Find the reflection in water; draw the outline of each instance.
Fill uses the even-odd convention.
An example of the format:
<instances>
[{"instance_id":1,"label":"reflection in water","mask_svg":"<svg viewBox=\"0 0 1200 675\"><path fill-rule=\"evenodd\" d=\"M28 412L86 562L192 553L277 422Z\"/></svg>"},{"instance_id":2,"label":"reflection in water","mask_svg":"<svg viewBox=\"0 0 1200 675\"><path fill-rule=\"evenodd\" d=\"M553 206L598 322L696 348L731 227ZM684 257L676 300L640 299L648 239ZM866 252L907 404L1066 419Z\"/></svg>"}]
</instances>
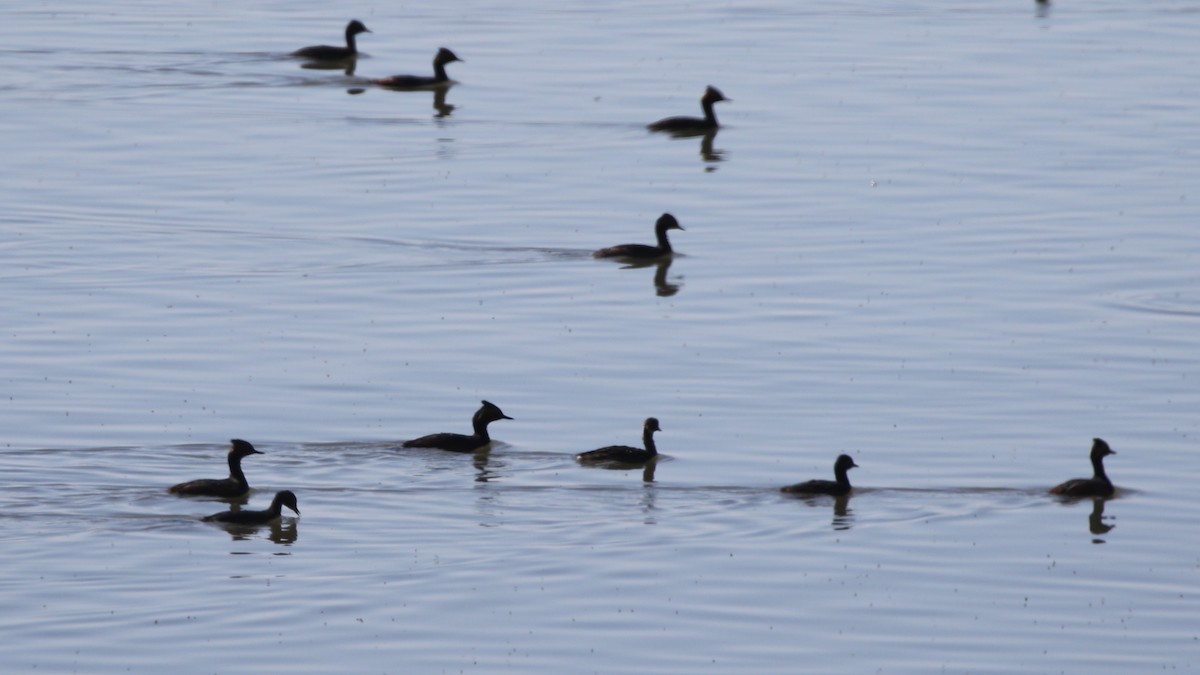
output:
<instances>
[{"instance_id":1,"label":"reflection in water","mask_svg":"<svg viewBox=\"0 0 1200 675\"><path fill-rule=\"evenodd\" d=\"M1107 541L1100 537L1115 528L1115 524L1108 524L1105 517L1105 504L1114 497L1060 497L1059 500L1066 505L1072 505L1087 499L1092 499L1092 509L1088 516L1088 528L1090 533L1095 536L1092 541L1096 544L1103 544ZM1110 515L1107 520L1113 520Z\"/></svg>"},{"instance_id":2,"label":"reflection in water","mask_svg":"<svg viewBox=\"0 0 1200 675\"><path fill-rule=\"evenodd\" d=\"M699 137L701 141L699 151L703 161L714 164L725 161L725 150L714 149L714 141L719 131L719 127L706 130L694 130L670 132L670 137L674 139L686 139ZM706 171L715 171L717 167L709 166Z\"/></svg>"},{"instance_id":3,"label":"reflection in water","mask_svg":"<svg viewBox=\"0 0 1200 675\"><path fill-rule=\"evenodd\" d=\"M300 67L305 69L320 70L342 70L346 76L354 76L357 65L357 57L351 57L346 59L338 61L309 61L302 63Z\"/></svg>"},{"instance_id":4,"label":"reflection in water","mask_svg":"<svg viewBox=\"0 0 1200 675\"><path fill-rule=\"evenodd\" d=\"M853 523L853 512L849 510L848 506L851 494L845 494L835 497L834 502L832 525L835 530L849 530Z\"/></svg>"},{"instance_id":5,"label":"reflection in water","mask_svg":"<svg viewBox=\"0 0 1200 675\"><path fill-rule=\"evenodd\" d=\"M432 106L436 112L434 119L442 119L450 116L457 107L452 104L448 104L446 99L451 86L444 86L433 88L414 89L408 88L395 88L383 86L381 88L402 92L419 92L432 91L433 95L433 99ZM346 90L349 95L358 95L364 93L366 89L359 87L354 87Z\"/></svg>"},{"instance_id":6,"label":"reflection in water","mask_svg":"<svg viewBox=\"0 0 1200 675\"><path fill-rule=\"evenodd\" d=\"M486 483L491 480L499 477L499 468L503 468L503 464L490 464L491 457L490 452L492 446L490 444L476 451L473 456L473 465L476 470L475 482Z\"/></svg>"},{"instance_id":7,"label":"reflection in water","mask_svg":"<svg viewBox=\"0 0 1200 675\"><path fill-rule=\"evenodd\" d=\"M656 264L656 272L654 277L654 281L657 295L661 297L669 297L675 295L679 289L679 285L667 282L667 273L673 261L673 258L668 258L660 261Z\"/></svg>"},{"instance_id":8,"label":"reflection in water","mask_svg":"<svg viewBox=\"0 0 1200 675\"><path fill-rule=\"evenodd\" d=\"M657 490L653 483L654 461L651 461L647 466L643 476L644 483L642 495L643 524L648 525L652 525L657 524L656 513L657 508L656 504ZM649 480L645 477L649 474Z\"/></svg>"},{"instance_id":9,"label":"reflection in water","mask_svg":"<svg viewBox=\"0 0 1200 675\"><path fill-rule=\"evenodd\" d=\"M1093 501L1093 508L1088 518L1089 528L1090 532L1094 535L1105 535L1116 526L1104 523L1104 514L1106 498L1095 498ZM1094 538L1092 543L1105 543L1104 539Z\"/></svg>"},{"instance_id":10,"label":"reflection in water","mask_svg":"<svg viewBox=\"0 0 1200 675\"><path fill-rule=\"evenodd\" d=\"M277 544L284 545L290 545L298 539L298 519L293 517L280 517L269 522L265 526L270 528L266 538ZM245 541L255 538L264 525L250 525L227 523L216 523L227 531L233 541Z\"/></svg>"},{"instance_id":11,"label":"reflection in water","mask_svg":"<svg viewBox=\"0 0 1200 675\"><path fill-rule=\"evenodd\" d=\"M714 150L713 143L719 129L714 128L704 134L701 142L700 153L703 160L707 162L714 163L724 161L724 150ZM715 167L709 167L709 171L715 170Z\"/></svg>"},{"instance_id":12,"label":"reflection in water","mask_svg":"<svg viewBox=\"0 0 1200 675\"><path fill-rule=\"evenodd\" d=\"M281 518L271 522L268 537L273 543L284 545L289 545L295 542L298 537L298 519L294 518Z\"/></svg>"},{"instance_id":13,"label":"reflection in water","mask_svg":"<svg viewBox=\"0 0 1200 675\"><path fill-rule=\"evenodd\" d=\"M438 111L434 118L441 118L450 116L456 106L446 103L446 97L450 87L434 89L434 93L433 108Z\"/></svg>"},{"instance_id":14,"label":"reflection in water","mask_svg":"<svg viewBox=\"0 0 1200 675\"><path fill-rule=\"evenodd\" d=\"M680 284L668 282L667 274L673 262L673 256L668 255L659 258L647 260L628 260L620 269L638 269L652 266L656 267L655 274L653 280L657 296L666 297L674 296L680 289Z\"/></svg>"},{"instance_id":15,"label":"reflection in water","mask_svg":"<svg viewBox=\"0 0 1200 675\"><path fill-rule=\"evenodd\" d=\"M853 493L832 497L833 513L831 525L834 530L842 531L851 529L855 519L853 511L849 509L849 503ZM832 498L826 495L803 495L799 493L782 493L786 494L794 494L806 504L812 507L819 507Z\"/></svg>"},{"instance_id":16,"label":"reflection in water","mask_svg":"<svg viewBox=\"0 0 1200 675\"><path fill-rule=\"evenodd\" d=\"M1048 16L1050 11L1050 0L1035 0L1036 16L1040 18L1044 18Z\"/></svg>"},{"instance_id":17,"label":"reflection in water","mask_svg":"<svg viewBox=\"0 0 1200 675\"><path fill-rule=\"evenodd\" d=\"M586 462L585 466L592 468L615 471L633 471L638 469L642 469L642 479L644 483L653 483L655 479L655 474L658 461L661 455L656 455L647 460L634 462L613 460L590 462Z\"/></svg>"}]
</instances>

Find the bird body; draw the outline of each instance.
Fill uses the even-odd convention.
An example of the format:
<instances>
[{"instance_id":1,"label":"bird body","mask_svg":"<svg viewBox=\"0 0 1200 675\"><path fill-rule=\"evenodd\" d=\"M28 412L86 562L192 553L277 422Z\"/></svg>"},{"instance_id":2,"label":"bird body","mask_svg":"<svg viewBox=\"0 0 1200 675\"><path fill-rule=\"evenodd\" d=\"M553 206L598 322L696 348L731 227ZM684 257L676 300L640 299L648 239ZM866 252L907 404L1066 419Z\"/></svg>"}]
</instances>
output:
<instances>
[{"instance_id":1,"label":"bird body","mask_svg":"<svg viewBox=\"0 0 1200 675\"><path fill-rule=\"evenodd\" d=\"M238 497L248 492L250 487L241 467L241 462L244 457L254 454L263 454L253 447L249 442L239 439L231 439L228 457L230 477L222 479L199 479L178 484L167 489L169 493L184 496L204 496L230 498Z\"/></svg>"},{"instance_id":2,"label":"bird body","mask_svg":"<svg viewBox=\"0 0 1200 675\"><path fill-rule=\"evenodd\" d=\"M401 447L410 448L436 448L453 452L470 453L482 449L490 444L491 440L488 431L488 426L491 422L502 419L514 419L504 414L497 406L485 400L472 419L474 433L470 435L454 433L437 433L424 436L404 442Z\"/></svg>"},{"instance_id":3,"label":"bird body","mask_svg":"<svg viewBox=\"0 0 1200 675\"><path fill-rule=\"evenodd\" d=\"M848 494L852 488L847 475L848 470L858 466L849 455L843 454L836 459L834 467L835 481L820 479L812 480L780 488L781 492L803 494L823 494L839 496Z\"/></svg>"},{"instance_id":4,"label":"bird body","mask_svg":"<svg viewBox=\"0 0 1200 675\"><path fill-rule=\"evenodd\" d=\"M647 125L648 130L656 132L666 132L678 135L699 135L717 129L719 125L713 107L716 102L729 100L716 87L708 86L700 99L704 114L702 118L686 116L670 117L662 119Z\"/></svg>"},{"instance_id":5,"label":"bird body","mask_svg":"<svg viewBox=\"0 0 1200 675\"><path fill-rule=\"evenodd\" d=\"M653 436L655 432L661 431L657 418L651 417L644 420L643 431L643 448L620 445L609 446L579 454L575 459L581 463L588 464L612 463L617 464L637 464L644 463L658 456Z\"/></svg>"},{"instance_id":6,"label":"bird body","mask_svg":"<svg viewBox=\"0 0 1200 675\"><path fill-rule=\"evenodd\" d=\"M675 217L669 213L665 213L656 220L655 231L657 244L652 246L644 244L623 244L596 250L592 256L596 258L613 258L631 260L650 260L673 254L673 250L667 236L667 231L673 229L684 230Z\"/></svg>"},{"instance_id":7,"label":"bird body","mask_svg":"<svg viewBox=\"0 0 1200 675\"><path fill-rule=\"evenodd\" d=\"M1093 467L1094 473L1092 478L1079 478L1066 481L1052 488L1050 493L1067 497L1108 497L1115 493L1115 489L1111 481L1107 476L1103 464L1104 457L1115 454L1104 440L1095 437L1089 457Z\"/></svg>"},{"instance_id":8,"label":"bird body","mask_svg":"<svg viewBox=\"0 0 1200 675\"><path fill-rule=\"evenodd\" d=\"M280 517L282 513L282 507L286 506L298 515L300 515L295 494L289 490L284 490L276 493L268 509L259 511L253 510L231 510L213 514L202 519L206 522L215 522L239 525L261 525Z\"/></svg>"},{"instance_id":9,"label":"bird body","mask_svg":"<svg viewBox=\"0 0 1200 675\"><path fill-rule=\"evenodd\" d=\"M454 83L446 74L445 66L449 63L462 60L447 48L440 48L433 60L434 76L406 75L398 75L372 80L374 84L387 88L408 90L415 89L424 89L448 86Z\"/></svg>"},{"instance_id":10,"label":"bird body","mask_svg":"<svg viewBox=\"0 0 1200 675\"><path fill-rule=\"evenodd\" d=\"M346 47L319 45L307 47L292 52L290 56L316 61L335 61L355 58L358 54L356 42L356 35L365 32L371 32L363 23L357 20L352 20L347 25L345 32Z\"/></svg>"}]
</instances>

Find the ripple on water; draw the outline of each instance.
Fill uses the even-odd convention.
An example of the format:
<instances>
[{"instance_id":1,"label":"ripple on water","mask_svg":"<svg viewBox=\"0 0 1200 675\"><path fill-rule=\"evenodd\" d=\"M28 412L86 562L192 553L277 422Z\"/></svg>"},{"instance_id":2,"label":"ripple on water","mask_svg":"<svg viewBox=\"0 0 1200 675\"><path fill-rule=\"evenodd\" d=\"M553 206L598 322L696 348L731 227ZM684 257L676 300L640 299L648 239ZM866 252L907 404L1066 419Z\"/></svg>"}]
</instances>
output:
<instances>
[{"instance_id":1,"label":"ripple on water","mask_svg":"<svg viewBox=\"0 0 1200 675\"><path fill-rule=\"evenodd\" d=\"M1118 294L1109 301L1112 306L1129 311L1166 315L1185 318L1200 318L1200 292L1184 291L1161 291L1124 294Z\"/></svg>"}]
</instances>

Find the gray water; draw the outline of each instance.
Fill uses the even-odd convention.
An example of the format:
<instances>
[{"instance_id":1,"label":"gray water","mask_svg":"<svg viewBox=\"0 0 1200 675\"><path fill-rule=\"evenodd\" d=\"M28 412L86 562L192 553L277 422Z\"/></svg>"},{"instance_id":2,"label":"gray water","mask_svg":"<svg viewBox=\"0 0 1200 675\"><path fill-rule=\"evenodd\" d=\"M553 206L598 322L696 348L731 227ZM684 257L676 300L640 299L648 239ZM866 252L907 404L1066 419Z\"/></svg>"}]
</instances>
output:
<instances>
[{"instance_id":1,"label":"gray water","mask_svg":"<svg viewBox=\"0 0 1200 675\"><path fill-rule=\"evenodd\" d=\"M874 2L870 3L456 3L452 6L183 3L65 3L1 7L0 369L2 666L5 672L102 672L1105 673L1192 672L1199 668L1196 452L1200 407L1200 243L1197 238L1199 12L1189 3ZM265 453L245 461L254 509L285 487L297 493L302 514L259 529L229 531L198 520L228 503L166 495L173 482L222 475L230 437L247 438ZM478 457L397 448L402 440L434 431L465 431L482 398L516 419L493 424L494 448ZM573 454L608 444L638 444L642 419L654 415L662 424L655 475L577 466ZM599 246L652 239L652 223L664 211L680 218L671 265L631 268L589 256ZM355 73L304 68L285 54L307 44L336 43L350 17L369 25ZM1114 500L1062 502L1045 493L1057 481L1086 475L1092 437L1110 442ZM716 106L723 127L711 141L648 134L643 125L666 115L693 114L708 83L733 100ZM458 53L445 96L372 87L369 78L427 71L438 46ZM857 459L849 500L782 496L779 486L830 474L840 452Z\"/></svg>"}]
</instances>

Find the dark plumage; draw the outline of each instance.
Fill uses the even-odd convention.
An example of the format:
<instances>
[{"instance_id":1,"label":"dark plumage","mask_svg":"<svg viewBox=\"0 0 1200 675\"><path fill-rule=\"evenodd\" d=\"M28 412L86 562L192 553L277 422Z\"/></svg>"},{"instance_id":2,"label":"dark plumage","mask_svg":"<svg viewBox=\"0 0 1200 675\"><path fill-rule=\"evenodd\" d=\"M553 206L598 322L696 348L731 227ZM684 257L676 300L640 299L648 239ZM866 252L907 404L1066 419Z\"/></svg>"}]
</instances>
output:
<instances>
[{"instance_id":1,"label":"dark plumage","mask_svg":"<svg viewBox=\"0 0 1200 675\"><path fill-rule=\"evenodd\" d=\"M290 56L319 61L337 61L356 57L358 54L355 36L360 33L371 32L364 24L357 20L352 20L346 25L345 33L346 47L342 47L326 45L309 46L295 51Z\"/></svg>"},{"instance_id":2,"label":"dark plumage","mask_svg":"<svg viewBox=\"0 0 1200 675\"><path fill-rule=\"evenodd\" d=\"M713 109L715 103L721 101L728 101L721 92L714 87L708 86L700 99L704 114L703 118L683 116L665 118L649 124L647 128L652 131L679 134L700 134L712 130L717 129L719 125Z\"/></svg>"},{"instance_id":3,"label":"dark plumage","mask_svg":"<svg viewBox=\"0 0 1200 675\"><path fill-rule=\"evenodd\" d=\"M577 455L576 460L585 464L609 463L638 464L646 462L657 456L657 451L653 436L655 432L661 431L657 418L651 417L644 420L643 431L643 439L644 449L621 445L609 446Z\"/></svg>"},{"instance_id":4,"label":"dark plumage","mask_svg":"<svg viewBox=\"0 0 1200 675\"><path fill-rule=\"evenodd\" d=\"M250 487L241 468L241 461L244 457L254 454L263 454L253 447L249 442L239 439L231 439L228 455L229 477L222 479L200 479L178 484L168 488L168 493L185 496L205 496L229 498L239 497L249 491Z\"/></svg>"},{"instance_id":5,"label":"dark plumage","mask_svg":"<svg viewBox=\"0 0 1200 675\"><path fill-rule=\"evenodd\" d=\"M415 89L445 86L453 83L446 73L445 66L449 63L462 60L447 48L440 48L433 60L434 73L433 77L414 75L398 75L372 80L373 84L394 89Z\"/></svg>"},{"instance_id":6,"label":"dark plumage","mask_svg":"<svg viewBox=\"0 0 1200 675\"><path fill-rule=\"evenodd\" d=\"M1090 460L1092 464L1094 473L1093 477L1089 479L1082 478L1069 480L1050 489L1050 493L1070 497L1082 497L1093 496L1108 497L1114 493L1114 486L1106 474L1103 464L1103 457L1116 454L1103 439L1095 438L1090 454Z\"/></svg>"},{"instance_id":7,"label":"dark plumage","mask_svg":"<svg viewBox=\"0 0 1200 675\"><path fill-rule=\"evenodd\" d=\"M404 442L402 446L408 448L436 448L454 452L469 453L474 452L487 446L491 441L488 431L488 426L491 422L502 419L514 419L504 414L496 405L484 400L482 405L472 418L474 433L470 435L451 433L440 433L428 435Z\"/></svg>"},{"instance_id":8,"label":"dark plumage","mask_svg":"<svg viewBox=\"0 0 1200 675\"><path fill-rule=\"evenodd\" d=\"M202 520L208 522L217 522L242 525L258 525L267 523L281 516L282 507L286 506L300 516L295 494L288 490L277 492L267 510L257 511L252 510L226 511L206 516Z\"/></svg>"},{"instance_id":9,"label":"dark plumage","mask_svg":"<svg viewBox=\"0 0 1200 675\"><path fill-rule=\"evenodd\" d=\"M858 466L849 455L843 454L836 459L834 466L835 481L816 479L784 487L780 491L788 493L811 494L822 494L839 496L848 494L852 488L847 475L848 470Z\"/></svg>"},{"instance_id":10,"label":"dark plumage","mask_svg":"<svg viewBox=\"0 0 1200 675\"><path fill-rule=\"evenodd\" d=\"M656 220L655 230L657 245L653 246L644 244L624 244L597 250L592 254L596 258L615 258L647 260L672 254L673 250L667 236L667 231L673 229L684 230L673 215L665 213Z\"/></svg>"}]
</instances>

